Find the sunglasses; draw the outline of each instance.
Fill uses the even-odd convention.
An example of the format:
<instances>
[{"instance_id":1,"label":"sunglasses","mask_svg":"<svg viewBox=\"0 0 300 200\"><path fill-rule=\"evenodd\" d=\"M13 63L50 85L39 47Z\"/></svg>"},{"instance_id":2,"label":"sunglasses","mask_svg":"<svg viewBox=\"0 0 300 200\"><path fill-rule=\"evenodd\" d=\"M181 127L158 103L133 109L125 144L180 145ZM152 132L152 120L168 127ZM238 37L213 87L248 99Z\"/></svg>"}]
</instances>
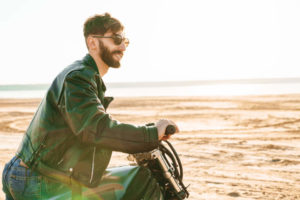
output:
<instances>
[{"instance_id":1,"label":"sunglasses","mask_svg":"<svg viewBox=\"0 0 300 200\"><path fill-rule=\"evenodd\" d=\"M128 38L122 37L124 36L117 34L112 35L114 36L104 36L94 35L91 37L98 38L112 38L115 44L118 45L120 45L123 41L126 47L129 45L129 41Z\"/></svg>"}]
</instances>

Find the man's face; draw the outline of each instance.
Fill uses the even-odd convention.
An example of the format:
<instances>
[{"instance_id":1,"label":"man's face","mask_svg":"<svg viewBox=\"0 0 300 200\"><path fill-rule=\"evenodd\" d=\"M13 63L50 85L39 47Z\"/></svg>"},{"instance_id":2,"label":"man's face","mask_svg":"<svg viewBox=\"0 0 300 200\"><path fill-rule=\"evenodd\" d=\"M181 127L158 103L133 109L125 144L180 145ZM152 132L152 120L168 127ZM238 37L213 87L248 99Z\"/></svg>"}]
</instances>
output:
<instances>
[{"instance_id":1,"label":"man's face","mask_svg":"<svg viewBox=\"0 0 300 200\"><path fill-rule=\"evenodd\" d=\"M124 42L118 45L116 44L115 43L112 38L99 38L99 55L100 57L109 67L118 68L120 67L120 60L122 59L123 55L123 53L126 49ZM110 32L105 33L104 36L109 37L114 35L115 34L123 35L122 34L122 32L113 33L109 31Z\"/></svg>"}]
</instances>

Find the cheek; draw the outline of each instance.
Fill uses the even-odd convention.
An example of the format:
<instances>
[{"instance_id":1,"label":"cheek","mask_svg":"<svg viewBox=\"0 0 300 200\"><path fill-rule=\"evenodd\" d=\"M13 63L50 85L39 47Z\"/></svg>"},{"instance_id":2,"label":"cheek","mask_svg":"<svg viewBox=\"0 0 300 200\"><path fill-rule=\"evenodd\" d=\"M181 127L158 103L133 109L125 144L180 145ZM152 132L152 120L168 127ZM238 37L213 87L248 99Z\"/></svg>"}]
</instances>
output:
<instances>
[{"instance_id":1,"label":"cheek","mask_svg":"<svg viewBox=\"0 0 300 200\"><path fill-rule=\"evenodd\" d=\"M99 43L96 41L92 41L89 46L91 50L96 51L99 49Z\"/></svg>"},{"instance_id":2,"label":"cheek","mask_svg":"<svg viewBox=\"0 0 300 200\"><path fill-rule=\"evenodd\" d=\"M103 51L104 47L102 46L100 45L102 44L98 45L97 50L96 48L96 53L99 55L101 55Z\"/></svg>"}]
</instances>

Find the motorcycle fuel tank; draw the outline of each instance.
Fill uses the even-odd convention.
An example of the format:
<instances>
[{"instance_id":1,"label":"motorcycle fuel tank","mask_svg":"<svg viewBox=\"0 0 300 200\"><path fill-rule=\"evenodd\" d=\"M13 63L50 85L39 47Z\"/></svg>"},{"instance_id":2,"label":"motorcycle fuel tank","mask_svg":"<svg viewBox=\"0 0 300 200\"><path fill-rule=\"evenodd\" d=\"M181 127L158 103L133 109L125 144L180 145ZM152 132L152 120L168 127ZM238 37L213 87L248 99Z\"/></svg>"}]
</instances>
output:
<instances>
[{"instance_id":1,"label":"motorcycle fuel tank","mask_svg":"<svg viewBox=\"0 0 300 200\"><path fill-rule=\"evenodd\" d=\"M149 169L141 166L125 166L123 167L119 167L111 168L107 169L99 186L92 188L82 187L82 191L81 196L77 199L86 200L142 200L164 200L164 198L159 185L155 178L152 175ZM52 198L50 198L54 200L67 199L72 199L72 193L73 192L69 191L65 193Z\"/></svg>"}]
</instances>

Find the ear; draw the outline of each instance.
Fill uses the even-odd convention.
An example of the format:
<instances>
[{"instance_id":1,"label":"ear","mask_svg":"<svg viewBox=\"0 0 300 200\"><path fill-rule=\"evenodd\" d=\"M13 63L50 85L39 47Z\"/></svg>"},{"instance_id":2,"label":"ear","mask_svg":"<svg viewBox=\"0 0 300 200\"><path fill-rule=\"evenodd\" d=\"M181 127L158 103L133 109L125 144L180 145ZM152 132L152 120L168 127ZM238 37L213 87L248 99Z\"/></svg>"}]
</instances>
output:
<instances>
[{"instance_id":1,"label":"ear","mask_svg":"<svg viewBox=\"0 0 300 200\"><path fill-rule=\"evenodd\" d=\"M96 51L98 47L97 42L97 40L91 36L88 36L86 40L87 45L89 50L92 51Z\"/></svg>"}]
</instances>

